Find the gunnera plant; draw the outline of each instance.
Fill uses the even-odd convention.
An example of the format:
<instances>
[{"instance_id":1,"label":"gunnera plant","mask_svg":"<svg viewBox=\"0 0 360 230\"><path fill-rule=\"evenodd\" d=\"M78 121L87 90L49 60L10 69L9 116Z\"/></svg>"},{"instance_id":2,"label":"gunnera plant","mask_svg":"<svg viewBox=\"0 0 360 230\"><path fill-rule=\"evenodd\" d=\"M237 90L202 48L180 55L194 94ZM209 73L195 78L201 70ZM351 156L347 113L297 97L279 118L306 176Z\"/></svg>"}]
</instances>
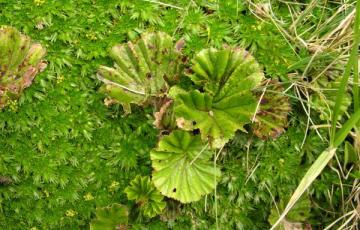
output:
<instances>
[{"instance_id":1,"label":"gunnera plant","mask_svg":"<svg viewBox=\"0 0 360 230\"><path fill-rule=\"evenodd\" d=\"M29 87L32 84L33 80L38 73L43 71L47 66L46 62L41 59L46 55L46 50L38 43L32 42L30 38L22 34L14 28L10 27L1 27L0 30L0 109L3 108L11 102L18 99L25 88Z\"/></svg>"},{"instance_id":2,"label":"gunnera plant","mask_svg":"<svg viewBox=\"0 0 360 230\"><path fill-rule=\"evenodd\" d=\"M118 103L123 106L125 113L131 113L131 104L142 106L152 106L154 110L154 125L161 130L171 127L168 131L168 135L161 137L156 148L152 150L150 154L153 169L152 182L162 195L186 203L200 200L202 196L210 193L214 190L220 175L220 169L216 167L216 155L234 135L237 130L246 131L245 125L253 124L254 133L263 138L276 137L285 130L287 113L291 110L286 96L274 92L280 91L282 87L273 87L274 94L259 94L254 91L260 89L264 81L264 74L260 66L251 54L245 50L237 47L225 47L221 49L209 48L203 50L196 54L190 64L186 62L187 58L181 54L181 49L185 42L181 40L175 44L170 36L161 32L144 34L140 40L114 46L109 54L115 61L115 66L111 68L101 66L98 72L98 78L106 84L101 89L108 96L107 103ZM139 200L142 205L142 190L137 189L130 190L126 190L131 199ZM181 78L190 78L191 84L179 84ZM282 104L274 107L275 102L272 97Z\"/></svg>"}]
</instances>

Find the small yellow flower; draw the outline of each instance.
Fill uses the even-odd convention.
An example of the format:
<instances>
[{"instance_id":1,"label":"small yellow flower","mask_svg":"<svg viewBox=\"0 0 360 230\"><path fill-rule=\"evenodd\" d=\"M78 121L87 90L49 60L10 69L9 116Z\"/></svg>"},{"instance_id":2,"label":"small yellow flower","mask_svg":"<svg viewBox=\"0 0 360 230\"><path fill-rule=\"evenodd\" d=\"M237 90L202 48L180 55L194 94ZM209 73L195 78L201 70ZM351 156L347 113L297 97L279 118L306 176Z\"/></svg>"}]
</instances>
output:
<instances>
[{"instance_id":1,"label":"small yellow flower","mask_svg":"<svg viewBox=\"0 0 360 230\"><path fill-rule=\"evenodd\" d=\"M49 192L46 190L44 190L44 193L46 197L49 197Z\"/></svg>"},{"instance_id":2,"label":"small yellow flower","mask_svg":"<svg viewBox=\"0 0 360 230\"><path fill-rule=\"evenodd\" d=\"M67 217L73 217L78 214L77 213L77 212L71 209L69 210L67 210L65 214Z\"/></svg>"},{"instance_id":3,"label":"small yellow flower","mask_svg":"<svg viewBox=\"0 0 360 230\"><path fill-rule=\"evenodd\" d=\"M64 76L60 75L59 74L56 78L56 80L57 84L58 84L64 81Z\"/></svg>"},{"instance_id":4,"label":"small yellow flower","mask_svg":"<svg viewBox=\"0 0 360 230\"><path fill-rule=\"evenodd\" d=\"M86 200L84 201L89 201L94 199L94 198L91 193L88 193L82 197Z\"/></svg>"},{"instance_id":5,"label":"small yellow flower","mask_svg":"<svg viewBox=\"0 0 360 230\"><path fill-rule=\"evenodd\" d=\"M10 100L8 103L9 108L12 112L16 112L18 109L18 104L17 100Z\"/></svg>"},{"instance_id":6,"label":"small yellow flower","mask_svg":"<svg viewBox=\"0 0 360 230\"><path fill-rule=\"evenodd\" d=\"M89 40L94 41L98 39L96 33L92 32L88 33L87 32L86 36Z\"/></svg>"},{"instance_id":7,"label":"small yellow flower","mask_svg":"<svg viewBox=\"0 0 360 230\"><path fill-rule=\"evenodd\" d=\"M117 190L119 186L119 182L115 181L113 181L109 187L109 191L112 192Z\"/></svg>"},{"instance_id":8,"label":"small yellow flower","mask_svg":"<svg viewBox=\"0 0 360 230\"><path fill-rule=\"evenodd\" d=\"M31 230L38 230L37 227L33 227L31 228L29 229Z\"/></svg>"},{"instance_id":9,"label":"small yellow flower","mask_svg":"<svg viewBox=\"0 0 360 230\"><path fill-rule=\"evenodd\" d=\"M33 0L34 4L37 6L39 6L45 3L45 0Z\"/></svg>"}]
</instances>

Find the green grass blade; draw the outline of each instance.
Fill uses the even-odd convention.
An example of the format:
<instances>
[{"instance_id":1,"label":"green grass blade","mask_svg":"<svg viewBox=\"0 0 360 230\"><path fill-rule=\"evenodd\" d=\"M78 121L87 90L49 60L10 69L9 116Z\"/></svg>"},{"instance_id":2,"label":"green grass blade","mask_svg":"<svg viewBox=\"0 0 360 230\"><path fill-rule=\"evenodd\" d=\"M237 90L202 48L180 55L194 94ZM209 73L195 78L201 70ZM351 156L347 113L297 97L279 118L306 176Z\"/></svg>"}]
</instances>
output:
<instances>
[{"instance_id":1,"label":"green grass blade","mask_svg":"<svg viewBox=\"0 0 360 230\"><path fill-rule=\"evenodd\" d=\"M358 54L358 50L360 39L360 31L359 27L360 21L360 1L358 1L356 6L356 10L354 28L354 40L353 45L349 59L345 69L345 71L340 83L339 88L337 92L336 97L331 124L330 139L330 144L334 147L334 143L336 134L336 126L337 118L340 112L340 110L341 104L346 92L346 89L352 68L354 66L358 64L357 58ZM357 95L353 98L358 101ZM358 108L358 105L356 105L356 108ZM354 92L359 92L355 90Z\"/></svg>"},{"instance_id":2,"label":"green grass blade","mask_svg":"<svg viewBox=\"0 0 360 230\"><path fill-rule=\"evenodd\" d=\"M336 132L333 144L333 147L337 147L344 141L348 134L355 125L356 125L360 118L360 109L353 114L351 116L348 120L342 127L341 129Z\"/></svg>"},{"instance_id":3,"label":"green grass blade","mask_svg":"<svg viewBox=\"0 0 360 230\"><path fill-rule=\"evenodd\" d=\"M359 108L360 103L359 98L359 77L357 56L358 50L358 46L360 42L360 3L358 0L357 5L354 27L354 46L352 47L354 51L356 50L355 60L353 62L353 81L354 85L353 85L354 105L354 109L355 113Z\"/></svg>"},{"instance_id":4,"label":"green grass blade","mask_svg":"<svg viewBox=\"0 0 360 230\"><path fill-rule=\"evenodd\" d=\"M336 150L336 148L329 148L324 151L321 154L312 165L305 175L302 179L300 183L290 199L286 207L275 224L274 224L270 230L274 230L278 224L282 221L291 209L300 198L307 189L312 183L320 174L325 167L335 154Z\"/></svg>"}]
</instances>

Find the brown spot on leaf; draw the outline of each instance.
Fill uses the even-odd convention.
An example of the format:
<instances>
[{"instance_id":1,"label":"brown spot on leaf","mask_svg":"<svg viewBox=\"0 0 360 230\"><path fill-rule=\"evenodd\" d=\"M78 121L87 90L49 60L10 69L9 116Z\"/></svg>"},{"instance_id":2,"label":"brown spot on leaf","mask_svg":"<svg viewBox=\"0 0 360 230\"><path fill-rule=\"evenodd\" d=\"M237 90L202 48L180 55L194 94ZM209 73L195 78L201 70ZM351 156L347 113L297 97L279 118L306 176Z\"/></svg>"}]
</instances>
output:
<instances>
[{"instance_id":1,"label":"brown spot on leaf","mask_svg":"<svg viewBox=\"0 0 360 230\"><path fill-rule=\"evenodd\" d=\"M105 106L107 106L107 107L112 105L115 104L119 103L117 100L109 98L105 98L104 101Z\"/></svg>"},{"instance_id":2,"label":"brown spot on leaf","mask_svg":"<svg viewBox=\"0 0 360 230\"><path fill-rule=\"evenodd\" d=\"M189 75L193 74L193 70L191 68L187 68L186 70L185 68L185 73Z\"/></svg>"},{"instance_id":3,"label":"brown spot on leaf","mask_svg":"<svg viewBox=\"0 0 360 230\"><path fill-rule=\"evenodd\" d=\"M188 59L187 58L186 56L183 56L181 59L182 62L185 63L186 63Z\"/></svg>"},{"instance_id":4,"label":"brown spot on leaf","mask_svg":"<svg viewBox=\"0 0 360 230\"><path fill-rule=\"evenodd\" d=\"M183 48L185 44L185 40L183 38L178 41L177 42L175 46L176 50L178 51L182 51Z\"/></svg>"},{"instance_id":5,"label":"brown spot on leaf","mask_svg":"<svg viewBox=\"0 0 360 230\"><path fill-rule=\"evenodd\" d=\"M268 103L268 100L266 98L262 98L260 102L260 104L262 104L263 105Z\"/></svg>"},{"instance_id":6,"label":"brown spot on leaf","mask_svg":"<svg viewBox=\"0 0 360 230\"><path fill-rule=\"evenodd\" d=\"M152 80L152 75L149 71L146 75L146 78L150 80L151 78Z\"/></svg>"}]
</instances>

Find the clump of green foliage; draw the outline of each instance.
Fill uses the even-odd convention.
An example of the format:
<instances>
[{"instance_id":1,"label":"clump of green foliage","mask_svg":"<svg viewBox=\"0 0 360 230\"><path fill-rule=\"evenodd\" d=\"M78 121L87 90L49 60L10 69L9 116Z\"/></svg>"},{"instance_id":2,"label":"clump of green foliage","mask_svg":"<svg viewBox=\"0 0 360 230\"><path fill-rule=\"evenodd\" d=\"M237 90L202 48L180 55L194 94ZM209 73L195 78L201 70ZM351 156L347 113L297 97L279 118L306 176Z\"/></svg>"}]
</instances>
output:
<instances>
[{"instance_id":1,"label":"clump of green foliage","mask_svg":"<svg viewBox=\"0 0 360 230\"><path fill-rule=\"evenodd\" d=\"M213 190L220 173L219 169L213 168L213 163L209 160L217 158L213 149L222 148L233 136L237 130L245 130L243 126L250 122L255 113L257 102L252 90L258 86L264 78L257 61L244 49L227 47L221 50L213 49L204 49L195 56L188 70L189 79L194 83L195 87L181 87L181 81L184 77L183 68L178 67L187 59L180 52L184 44L182 40L174 45L170 36L163 33L151 33L145 35L135 43L130 42L124 45L117 45L112 48L111 54L116 61L115 68L101 67L98 72L99 79L104 82L112 103L120 103L128 114L131 110L131 103L145 107L150 105L156 111L160 104L160 111L154 113L156 119L155 124L158 128L168 126L164 124L164 114L173 117L171 127L182 129L186 131L176 130L172 131L170 135L161 139L156 149L151 152L152 165L154 169L152 180L159 191L164 195L185 203L196 201ZM187 131L199 130L200 135L192 134ZM272 123L267 120L267 125ZM276 108L273 113L277 114ZM131 197L135 197L135 193Z\"/></svg>"},{"instance_id":2,"label":"clump of green foliage","mask_svg":"<svg viewBox=\"0 0 360 230\"><path fill-rule=\"evenodd\" d=\"M168 229L190 228L209 229L219 227L226 229L269 229L286 204L305 172L326 147L329 140L328 121L336 100L331 92L337 90L353 37L352 31L356 1L337 2L309 1L220 1L184 0L148 1L114 0L104 1L70 0L60 1L50 0L20 1L0 1L0 25L10 25L40 43L47 51L48 68L34 79L32 86L22 93L14 109L5 109L0 112L0 229L76 229L89 228L91 221L97 219L97 211L116 203L126 205L129 213L127 228ZM176 105L173 98L160 98L155 110L150 106L144 108L133 103L131 113L124 117L126 107L108 101L110 107L103 106L103 99L110 94L96 76L100 66L114 66L109 52L116 44L139 41L143 35L161 31L174 37L172 41L183 41L186 45L180 50L187 72L178 83L183 90L177 92L185 95L197 90L200 94L210 94L211 90L197 86L187 69L200 51L208 49L224 50L223 44L248 50L263 70L267 79L279 79L279 83L263 82L254 92L256 114L242 127L248 133L237 131L217 155L216 171L221 171L221 177L217 177L217 187L195 202L184 204L165 197L166 206L160 215L150 218L142 214L136 200L129 200L125 190L138 175L152 176L151 152L160 150L156 143L164 140L166 134L182 126L182 133L202 142L203 148L210 139L208 147L224 145L209 138L219 132L208 133L202 137L186 117L182 104L177 111L185 119L176 119L173 112ZM288 215L284 220L306 223L314 229L321 229L332 224L332 228L356 226L358 219L353 207L358 207L358 195L359 161L357 132L352 132L345 145L340 145L337 154L303 196L309 197L310 204L306 203L306 215ZM260 114L271 114L271 108L276 102L261 104L261 98L279 98L285 110L292 106L285 125L273 116L266 116L261 120ZM349 103L356 93L349 90L336 126L349 118L352 108ZM259 130L257 125L266 122L271 125ZM350 77L356 82L355 68ZM203 158L209 157L206 150ZM277 204L279 212L273 210Z\"/></svg>"},{"instance_id":3,"label":"clump of green foliage","mask_svg":"<svg viewBox=\"0 0 360 230\"><path fill-rule=\"evenodd\" d=\"M311 205L310 200L306 198L303 198L302 200L298 202L296 206L288 213L287 218L283 221L282 225L277 228L277 229L281 230L290 229L305 229L310 227L312 226L305 222L308 220L311 214L311 209L310 211ZM274 224L278 218L280 214L284 209L286 204L285 204L283 200L282 199L279 203L274 205L275 207L272 208L271 213L269 217L269 223Z\"/></svg>"}]
</instances>

